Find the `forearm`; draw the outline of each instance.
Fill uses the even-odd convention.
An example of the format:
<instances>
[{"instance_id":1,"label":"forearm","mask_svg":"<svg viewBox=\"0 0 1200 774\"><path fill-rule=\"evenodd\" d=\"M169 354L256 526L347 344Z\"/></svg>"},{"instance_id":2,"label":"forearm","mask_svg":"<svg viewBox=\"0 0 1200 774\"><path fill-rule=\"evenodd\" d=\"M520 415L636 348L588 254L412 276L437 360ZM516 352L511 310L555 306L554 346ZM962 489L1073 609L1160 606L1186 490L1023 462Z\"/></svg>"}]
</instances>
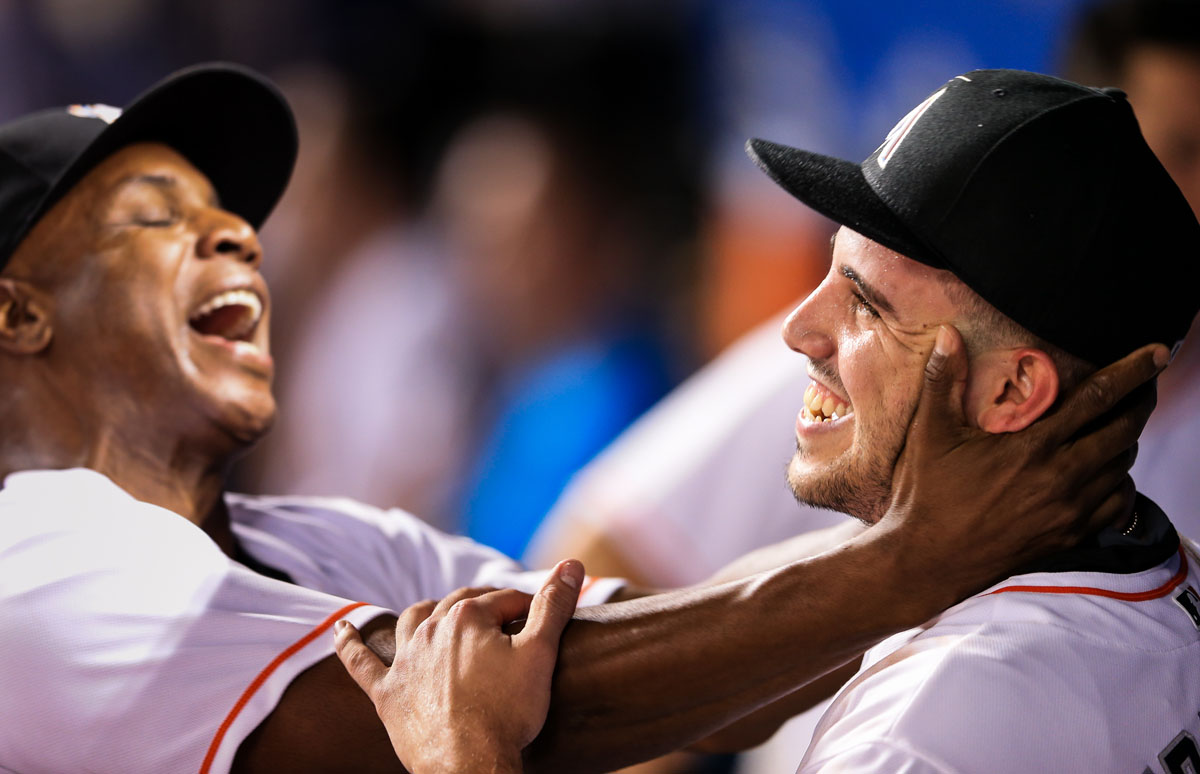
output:
<instances>
[{"instance_id":1,"label":"forearm","mask_svg":"<svg viewBox=\"0 0 1200 774\"><path fill-rule=\"evenodd\" d=\"M689 747L694 751L708 753L730 753L739 752L759 745L770 739L785 722L817 705L830 697L856 673L862 661L857 657L846 664L816 679L797 690L757 710Z\"/></svg>"},{"instance_id":2,"label":"forearm","mask_svg":"<svg viewBox=\"0 0 1200 774\"><path fill-rule=\"evenodd\" d=\"M890 530L877 528L821 555L739 581L669 593L630 602L582 610L564 634L548 723L525 757L530 770L561 770L569 763L572 771L605 771L691 744L845 663L887 635L923 622L970 590L942 589L904 567L904 549Z\"/></svg>"},{"instance_id":3,"label":"forearm","mask_svg":"<svg viewBox=\"0 0 1200 774\"><path fill-rule=\"evenodd\" d=\"M860 523L848 518L846 523L804 533L787 540L760 548L736 559L723 567L700 585L711 586L742 579L763 572L779 568L796 561L814 556L834 548L861 533L866 527ZM613 594L609 602L619 602L642 598L663 593L665 589L655 589L628 583Z\"/></svg>"},{"instance_id":4,"label":"forearm","mask_svg":"<svg viewBox=\"0 0 1200 774\"><path fill-rule=\"evenodd\" d=\"M862 533L867 527L856 520L846 516L846 521L837 525L804 533L778 543L757 549L734 560L720 569L705 582L708 586L739 579L784 566L801 559L812 557L836 547Z\"/></svg>"}]
</instances>

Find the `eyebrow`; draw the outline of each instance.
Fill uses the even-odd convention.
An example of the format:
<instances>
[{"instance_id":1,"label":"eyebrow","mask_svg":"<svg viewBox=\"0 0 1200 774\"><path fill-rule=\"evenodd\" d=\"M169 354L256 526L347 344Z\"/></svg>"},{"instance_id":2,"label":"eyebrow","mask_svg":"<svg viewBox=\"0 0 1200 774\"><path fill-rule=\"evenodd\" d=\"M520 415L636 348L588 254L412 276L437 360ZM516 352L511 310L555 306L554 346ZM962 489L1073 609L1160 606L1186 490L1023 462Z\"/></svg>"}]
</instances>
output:
<instances>
[{"instance_id":1,"label":"eyebrow","mask_svg":"<svg viewBox=\"0 0 1200 774\"><path fill-rule=\"evenodd\" d=\"M853 269L842 264L839 268L841 274L854 283L863 297L873 306L886 312L893 317L897 316L894 308L885 296L867 282Z\"/></svg>"},{"instance_id":2,"label":"eyebrow","mask_svg":"<svg viewBox=\"0 0 1200 774\"><path fill-rule=\"evenodd\" d=\"M174 191L178 186L178 180L171 175L148 173L130 175L118 181L116 188L124 187L125 185L137 183L148 184L166 191ZM209 194L206 200L209 205L215 207L220 207L220 202L215 189L210 189Z\"/></svg>"}]
</instances>

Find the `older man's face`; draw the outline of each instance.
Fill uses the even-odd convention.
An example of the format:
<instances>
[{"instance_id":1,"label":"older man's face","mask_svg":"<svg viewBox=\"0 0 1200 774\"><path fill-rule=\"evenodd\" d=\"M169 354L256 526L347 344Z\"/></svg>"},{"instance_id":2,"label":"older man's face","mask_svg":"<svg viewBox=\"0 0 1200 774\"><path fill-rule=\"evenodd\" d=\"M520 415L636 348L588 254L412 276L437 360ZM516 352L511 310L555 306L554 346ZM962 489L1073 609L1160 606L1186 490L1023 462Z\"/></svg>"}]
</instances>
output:
<instances>
[{"instance_id":1,"label":"older man's face","mask_svg":"<svg viewBox=\"0 0 1200 774\"><path fill-rule=\"evenodd\" d=\"M843 227L836 236L830 272L820 286L789 316L782 331L789 347L808 356L810 381L796 425L797 451L789 465L787 476L790 487L799 500L848 513L873 524L887 507L893 471L920 393L924 365L931 352L939 324L954 321L956 308L947 295L941 272L911 260Z\"/></svg>"},{"instance_id":2,"label":"older man's face","mask_svg":"<svg viewBox=\"0 0 1200 774\"><path fill-rule=\"evenodd\" d=\"M131 435L145 431L147 422L157 432L193 437L200 430L244 444L255 439L269 426L276 408L270 390L273 367L268 348L267 289L259 273L262 252L253 228L237 216L221 209L209 180L174 150L159 144L144 143L123 148L92 170L45 216L21 244L5 274L26 279L47 291L52 301L53 340L45 355L57 381L80 392L80 412L96 412L107 422L123 422Z\"/></svg>"}]
</instances>

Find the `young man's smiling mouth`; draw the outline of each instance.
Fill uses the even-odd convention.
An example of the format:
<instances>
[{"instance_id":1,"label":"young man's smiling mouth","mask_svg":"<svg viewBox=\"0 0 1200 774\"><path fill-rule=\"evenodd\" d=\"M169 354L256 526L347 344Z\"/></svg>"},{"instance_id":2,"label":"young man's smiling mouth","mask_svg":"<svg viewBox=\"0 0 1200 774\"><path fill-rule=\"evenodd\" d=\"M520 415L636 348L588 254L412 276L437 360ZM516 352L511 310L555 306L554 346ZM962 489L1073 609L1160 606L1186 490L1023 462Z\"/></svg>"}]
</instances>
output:
<instances>
[{"instance_id":1,"label":"young man's smiling mouth","mask_svg":"<svg viewBox=\"0 0 1200 774\"><path fill-rule=\"evenodd\" d=\"M853 414L853 408L848 401L834 393L818 381L812 380L809 385L804 395L804 404L800 413L801 419L807 424L812 424L837 421Z\"/></svg>"}]
</instances>

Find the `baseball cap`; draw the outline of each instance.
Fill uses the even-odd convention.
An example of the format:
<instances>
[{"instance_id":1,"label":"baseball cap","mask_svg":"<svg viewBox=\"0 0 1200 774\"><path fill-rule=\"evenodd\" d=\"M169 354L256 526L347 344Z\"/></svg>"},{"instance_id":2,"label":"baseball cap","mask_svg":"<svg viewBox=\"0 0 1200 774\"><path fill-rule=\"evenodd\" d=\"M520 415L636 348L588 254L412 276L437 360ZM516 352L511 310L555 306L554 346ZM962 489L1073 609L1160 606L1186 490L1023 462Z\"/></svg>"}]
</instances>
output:
<instances>
[{"instance_id":1,"label":"baseball cap","mask_svg":"<svg viewBox=\"0 0 1200 774\"><path fill-rule=\"evenodd\" d=\"M1183 196L1146 144L1123 92L1088 87L1045 75L1013 70L976 70L951 79L901 119L872 154L859 164L754 138L746 144L751 158L788 192L826 216L914 260L949 271L997 309L1039 337L1094 364L1104 365L1151 341L1177 346L1188 330L1200 301L1200 226Z\"/></svg>"},{"instance_id":2,"label":"baseball cap","mask_svg":"<svg viewBox=\"0 0 1200 774\"><path fill-rule=\"evenodd\" d=\"M244 67L225 62L192 66L168 76L135 99L123 110L100 104L77 105L40 111L0 125L0 270L5 266L20 242L41 217L90 170L118 149L140 141L160 141L178 151L210 179L224 208L239 215L256 228L263 222L287 187L298 148L296 126L289 106L276 88L262 76Z\"/></svg>"}]
</instances>

